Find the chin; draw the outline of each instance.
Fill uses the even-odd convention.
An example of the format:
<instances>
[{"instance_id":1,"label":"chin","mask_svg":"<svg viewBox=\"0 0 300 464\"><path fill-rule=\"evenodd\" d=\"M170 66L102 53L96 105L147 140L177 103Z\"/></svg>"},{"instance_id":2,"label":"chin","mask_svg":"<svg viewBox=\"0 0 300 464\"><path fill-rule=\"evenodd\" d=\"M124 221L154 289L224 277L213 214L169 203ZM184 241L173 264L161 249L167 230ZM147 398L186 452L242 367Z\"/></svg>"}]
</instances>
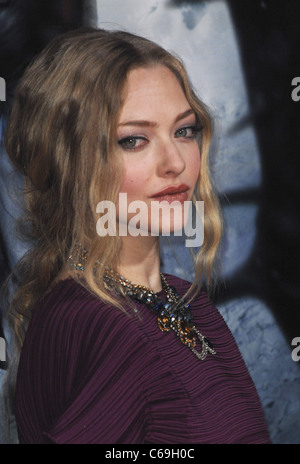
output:
<instances>
[{"instance_id":1,"label":"chin","mask_svg":"<svg viewBox=\"0 0 300 464\"><path fill-rule=\"evenodd\" d=\"M151 210L151 235L159 235L168 236L173 234L178 235L182 235L187 219L186 209L183 203L174 201L173 203L161 202L159 205L159 211Z\"/></svg>"}]
</instances>

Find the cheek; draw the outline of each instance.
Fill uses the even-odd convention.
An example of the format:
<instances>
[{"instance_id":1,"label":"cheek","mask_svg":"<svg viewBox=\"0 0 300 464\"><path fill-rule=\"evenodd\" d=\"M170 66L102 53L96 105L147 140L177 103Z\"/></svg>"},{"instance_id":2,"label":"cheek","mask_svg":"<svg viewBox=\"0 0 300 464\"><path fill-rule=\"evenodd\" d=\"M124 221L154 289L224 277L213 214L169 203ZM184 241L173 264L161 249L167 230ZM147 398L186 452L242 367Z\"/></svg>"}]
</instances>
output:
<instances>
[{"instance_id":1,"label":"cheek","mask_svg":"<svg viewBox=\"0 0 300 464\"><path fill-rule=\"evenodd\" d=\"M143 192L143 188L145 184L146 180L145 176L143 176L141 170L134 166L129 167L125 171L122 183L120 189L120 193L126 193L129 195L139 195Z\"/></svg>"},{"instance_id":2,"label":"cheek","mask_svg":"<svg viewBox=\"0 0 300 464\"><path fill-rule=\"evenodd\" d=\"M188 162L187 169L188 169L191 180L191 182L196 183L197 180L200 172L201 160L200 153L199 149L195 149L195 151L191 154L193 155L188 158Z\"/></svg>"}]
</instances>

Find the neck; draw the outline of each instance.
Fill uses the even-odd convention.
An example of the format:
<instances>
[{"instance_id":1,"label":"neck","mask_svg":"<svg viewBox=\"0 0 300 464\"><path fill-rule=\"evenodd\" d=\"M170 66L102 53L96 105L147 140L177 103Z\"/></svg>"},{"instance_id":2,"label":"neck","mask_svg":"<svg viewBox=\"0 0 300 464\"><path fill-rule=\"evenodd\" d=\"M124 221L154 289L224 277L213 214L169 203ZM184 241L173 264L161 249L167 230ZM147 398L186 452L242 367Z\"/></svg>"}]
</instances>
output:
<instances>
[{"instance_id":1,"label":"neck","mask_svg":"<svg viewBox=\"0 0 300 464\"><path fill-rule=\"evenodd\" d=\"M158 237L135 237L127 236L122 238L122 247L119 256L117 271L127 279L137 284L148 287L156 293L162 289L160 274L160 259L159 242Z\"/></svg>"}]
</instances>

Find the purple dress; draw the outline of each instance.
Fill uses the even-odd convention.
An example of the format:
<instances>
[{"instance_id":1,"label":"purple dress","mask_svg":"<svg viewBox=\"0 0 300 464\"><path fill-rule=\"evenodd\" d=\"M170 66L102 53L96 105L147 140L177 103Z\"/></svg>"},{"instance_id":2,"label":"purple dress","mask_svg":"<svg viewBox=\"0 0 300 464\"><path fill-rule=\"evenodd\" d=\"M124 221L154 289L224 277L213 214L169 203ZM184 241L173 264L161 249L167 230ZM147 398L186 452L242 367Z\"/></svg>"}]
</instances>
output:
<instances>
[{"instance_id":1,"label":"purple dress","mask_svg":"<svg viewBox=\"0 0 300 464\"><path fill-rule=\"evenodd\" d=\"M232 335L222 317L203 291L191 305L195 325L213 344L217 352L201 361L177 338L174 332L161 332L157 326L156 317L144 304L138 304L140 317L130 317L121 311L103 303L71 278L58 283L35 309L23 345L17 378L15 405L15 411L20 443L152 444L244 443L251 444L270 443L258 395ZM191 284L176 277L167 275L168 284L175 286L179 294L184 294Z\"/></svg>"}]
</instances>

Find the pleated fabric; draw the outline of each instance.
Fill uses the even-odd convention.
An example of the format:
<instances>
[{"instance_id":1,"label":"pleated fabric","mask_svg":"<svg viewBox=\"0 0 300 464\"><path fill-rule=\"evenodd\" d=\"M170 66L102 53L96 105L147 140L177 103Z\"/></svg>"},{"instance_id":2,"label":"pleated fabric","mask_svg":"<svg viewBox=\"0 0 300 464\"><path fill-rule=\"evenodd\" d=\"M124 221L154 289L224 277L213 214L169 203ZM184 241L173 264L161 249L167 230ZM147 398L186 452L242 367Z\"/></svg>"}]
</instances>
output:
<instances>
[{"instance_id":1,"label":"pleated fabric","mask_svg":"<svg viewBox=\"0 0 300 464\"><path fill-rule=\"evenodd\" d=\"M131 312L131 316L103 303L71 278L58 283L35 309L25 339L18 370L15 403L15 411L20 443L105 444L193 444L204 443L211 444L236 443L257 444L270 442L260 402L254 385L231 333L219 312L211 303L203 291L191 305L195 324L199 331L209 338L217 351L216 355L209 355L201 362L176 336L174 332L161 332L157 326L156 317L144 304L137 304L138 313ZM182 296L191 284L174 276L167 275L168 283L174 286Z\"/></svg>"}]
</instances>

